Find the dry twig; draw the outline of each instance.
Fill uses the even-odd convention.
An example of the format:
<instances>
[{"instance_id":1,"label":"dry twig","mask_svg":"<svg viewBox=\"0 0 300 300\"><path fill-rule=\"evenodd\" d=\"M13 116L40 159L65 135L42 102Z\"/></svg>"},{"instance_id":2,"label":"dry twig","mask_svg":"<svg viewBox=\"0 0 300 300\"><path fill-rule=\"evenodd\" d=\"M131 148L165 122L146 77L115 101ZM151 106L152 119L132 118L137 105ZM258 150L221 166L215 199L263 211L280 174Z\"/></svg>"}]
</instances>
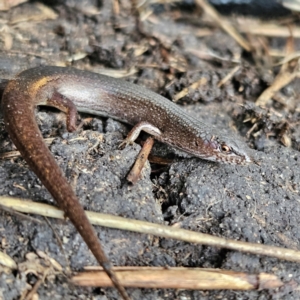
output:
<instances>
[{"instance_id":1,"label":"dry twig","mask_svg":"<svg viewBox=\"0 0 300 300\"><path fill-rule=\"evenodd\" d=\"M300 251L272 246L250 243L212 236L210 235L173 227L136 220L124 218L107 214L91 212L86 212L89 219L92 224L112 228L154 235L161 237L170 238L193 243L229 249L259 255L265 255L295 262L300 262ZM55 218L64 219L64 213L57 208L49 205L38 203L32 204L32 202L14 198L1 196L0 199L0 204L7 206L19 211L27 213L32 213Z\"/></svg>"},{"instance_id":2,"label":"dry twig","mask_svg":"<svg viewBox=\"0 0 300 300\"><path fill-rule=\"evenodd\" d=\"M176 268L136 267L115 267L114 269L122 285L127 287L144 288L163 288L186 289L203 289L208 290L221 289L244 290L269 289L278 288L284 284L274 275L265 273L255 274L249 274L225 270L214 269L186 268L181 267ZM72 282L76 285L84 286L105 287L112 286L111 282L104 271L82 272L72 277Z\"/></svg>"},{"instance_id":3,"label":"dry twig","mask_svg":"<svg viewBox=\"0 0 300 300\"><path fill-rule=\"evenodd\" d=\"M218 13L215 9L204 0L195 0L196 4L202 8L206 14L210 17L226 32L243 48L247 51L249 52L251 51L251 47L249 43L244 39L236 29L221 16Z\"/></svg>"}]
</instances>

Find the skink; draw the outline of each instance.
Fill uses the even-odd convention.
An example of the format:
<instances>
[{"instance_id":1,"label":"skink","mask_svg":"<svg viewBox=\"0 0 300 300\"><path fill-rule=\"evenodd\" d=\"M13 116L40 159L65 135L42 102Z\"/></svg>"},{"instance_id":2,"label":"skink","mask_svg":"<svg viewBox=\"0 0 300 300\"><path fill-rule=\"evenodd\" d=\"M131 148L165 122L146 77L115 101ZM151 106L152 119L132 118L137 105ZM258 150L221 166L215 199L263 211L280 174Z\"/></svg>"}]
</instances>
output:
<instances>
[{"instance_id":1,"label":"skink","mask_svg":"<svg viewBox=\"0 0 300 300\"><path fill-rule=\"evenodd\" d=\"M53 67L37 67L21 73L8 83L3 93L2 104L5 126L13 142L23 157L60 206L79 232L99 263L104 269L124 299L129 299L125 290L118 281L104 252L93 228L89 222L71 187L44 142L35 119L35 108L39 105L53 106L65 112L67 116L67 129L72 132L76 127L76 110L101 116L111 117L134 126L129 136L126 140L126 143L133 141L142 129L153 136L158 140L174 147L190 155L213 161L235 164L244 164L252 162L252 158L247 154L246 150L232 138L221 136L209 126L197 120L186 113L180 107L163 97L142 87L117 79L89 72L71 68Z\"/></svg>"}]
</instances>

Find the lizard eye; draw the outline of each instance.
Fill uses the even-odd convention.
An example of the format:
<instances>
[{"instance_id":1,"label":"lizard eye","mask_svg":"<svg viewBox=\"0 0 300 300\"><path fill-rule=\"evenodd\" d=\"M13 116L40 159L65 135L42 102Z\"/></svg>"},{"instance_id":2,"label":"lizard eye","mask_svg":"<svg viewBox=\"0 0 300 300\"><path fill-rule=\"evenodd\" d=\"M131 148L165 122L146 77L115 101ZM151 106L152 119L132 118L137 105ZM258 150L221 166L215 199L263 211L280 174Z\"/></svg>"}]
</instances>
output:
<instances>
[{"instance_id":1,"label":"lizard eye","mask_svg":"<svg viewBox=\"0 0 300 300\"><path fill-rule=\"evenodd\" d=\"M231 148L225 144L222 144L220 148L223 153L228 154L231 152Z\"/></svg>"}]
</instances>

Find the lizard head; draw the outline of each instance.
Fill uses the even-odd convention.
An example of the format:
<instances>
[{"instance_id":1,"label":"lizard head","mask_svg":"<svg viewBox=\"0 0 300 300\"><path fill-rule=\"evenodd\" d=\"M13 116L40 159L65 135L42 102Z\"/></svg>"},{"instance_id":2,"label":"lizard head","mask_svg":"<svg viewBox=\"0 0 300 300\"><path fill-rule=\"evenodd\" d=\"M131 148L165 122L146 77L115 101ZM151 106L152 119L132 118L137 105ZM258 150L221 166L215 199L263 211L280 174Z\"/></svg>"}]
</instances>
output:
<instances>
[{"instance_id":1,"label":"lizard head","mask_svg":"<svg viewBox=\"0 0 300 300\"><path fill-rule=\"evenodd\" d=\"M232 138L222 136L222 139L214 135L208 140L204 142L208 154L205 159L222 163L232 164L243 165L250 163L258 163L247 153L249 152L245 148L242 143L237 140L233 140Z\"/></svg>"}]
</instances>

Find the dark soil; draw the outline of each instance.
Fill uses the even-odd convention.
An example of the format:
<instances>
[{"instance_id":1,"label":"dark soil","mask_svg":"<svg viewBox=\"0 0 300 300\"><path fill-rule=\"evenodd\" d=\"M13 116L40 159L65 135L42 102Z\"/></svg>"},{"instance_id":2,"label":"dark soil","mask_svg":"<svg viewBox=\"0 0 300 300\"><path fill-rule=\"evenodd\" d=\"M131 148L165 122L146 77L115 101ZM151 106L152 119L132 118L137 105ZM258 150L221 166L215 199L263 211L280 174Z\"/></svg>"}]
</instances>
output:
<instances>
[{"instance_id":1,"label":"dark soil","mask_svg":"<svg viewBox=\"0 0 300 300\"><path fill-rule=\"evenodd\" d=\"M41 108L37 114L38 123L45 138L55 137L50 148L58 163L74 187L84 209L157 223L176 224L183 228L242 241L299 249L300 233L298 222L300 214L300 163L299 148L300 142L298 80L283 89L280 96L288 101L287 106L272 100L266 109L256 107L254 102L263 90L272 82L274 75L266 65L263 73L230 37L212 24L205 23L198 8L183 10L180 6L156 5L152 7L153 13L142 25L142 33L137 29L129 1L120 1L120 10L109 1L57 1L47 8L58 14L54 19L42 18L47 13L36 3L26 3L0 14L1 25L0 78L9 79L22 70L41 65L66 65L97 72L112 69L129 73L124 79L144 86L171 99L180 91L202 78L206 79L199 89L190 91L178 104L200 120L244 138L260 165L236 166L213 163L194 158L186 159L178 158L168 167L147 164L141 180L131 186L126 180L126 176L133 164L140 148L138 143L119 151L118 146L131 128L115 121L81 114L80 119L93 118L77 133L67 133L64 122L64 114L50 108ZM267 272L277 275L285 284L282 288L273 290L235 291L210 291L127 289L133 299L299 299L300 268L299 264L266 257L253 255L118 230L96 227L101 242L114 265L129 266L174 266L218 268L256 274ZM52 229L42 217L34 216L42 225L1 210L0 226L1 250L20 263L25 262L27 253L42 251L55 260L64 268L70 267L72 271L82 270L84 266L98 264L70 222L49 219ZM21 157L0 161L0 194L53 204L53 199ZM39 299L119 299L115 289L90 289L73 286L65 272L46 278L37 291ZM8 300L17 299L36 282L37 278L33 273L1 271L0 280L0 298ZM3 117L0 111L0 152L4 153L15 149L4 128ZM240 70L223 86L218 88L218 83L237 65L233 60L240 58ZM201 59L193 51L212 52L225 60ZM281 45L283 41L272 39L269 43ZM200 35L203 29L211 30L209 35ZM62 241L62 250L53 229ZM161 151L162 145L156 144L157 152ZM288 139L290 147L282 145Z\"/></svg>"}]
</instances>

